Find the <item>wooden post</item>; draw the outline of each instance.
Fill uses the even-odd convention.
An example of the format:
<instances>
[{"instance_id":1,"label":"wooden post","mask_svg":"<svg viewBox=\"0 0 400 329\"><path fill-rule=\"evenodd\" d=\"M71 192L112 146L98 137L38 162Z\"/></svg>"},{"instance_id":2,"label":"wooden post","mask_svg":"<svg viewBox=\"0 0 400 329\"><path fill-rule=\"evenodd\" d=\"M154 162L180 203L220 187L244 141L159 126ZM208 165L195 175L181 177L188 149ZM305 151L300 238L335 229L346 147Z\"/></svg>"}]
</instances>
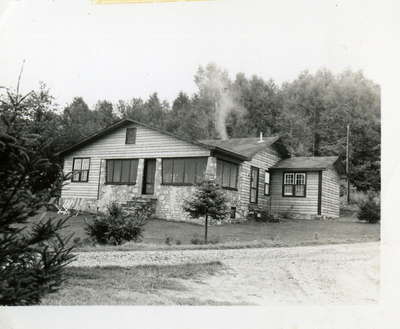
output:
<instances>
[{"instance_id":1,"label":"wooden post","mask_svg":"<svg viewBox=\"0 0 400 329\"><path fill-rule=\"evenodd\" d=\"M350 130L350 126L348 123L347 128L346 147L346 168L347 186L347 202L349 205L350 201L350 189L349 170L349 144Z\"/></svg>"},{"instance_id":2,"label":"wooden post","mask_svg":"<svg viewBox=\"0 0 400 329\"><path fill-rule=\"evenodd\" d=\"M204 239L206 244L207 244L207 240L208 228L208 214L206 214L205 219L205 234Z\"/></svg>"}]
</instances>

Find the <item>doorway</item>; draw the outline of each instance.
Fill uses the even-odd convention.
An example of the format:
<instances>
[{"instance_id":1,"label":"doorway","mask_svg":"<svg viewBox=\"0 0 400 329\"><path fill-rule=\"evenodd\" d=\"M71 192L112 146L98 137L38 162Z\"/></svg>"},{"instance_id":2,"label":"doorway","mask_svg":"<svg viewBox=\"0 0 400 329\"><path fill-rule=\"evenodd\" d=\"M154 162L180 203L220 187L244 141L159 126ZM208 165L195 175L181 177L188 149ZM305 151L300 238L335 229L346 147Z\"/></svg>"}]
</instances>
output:
<instances>
[{"instance_id":1,"label":"doorway","mask_svg":"<svg viewBox=\"0 0 400 329\"><path fill-rule=\"evenodd\" d=\"M143 180L142 194L146 194L149 195L154 194L155 177L156 163L156 159L144 159L144 163Z\"/></svg>"}]
</instances>

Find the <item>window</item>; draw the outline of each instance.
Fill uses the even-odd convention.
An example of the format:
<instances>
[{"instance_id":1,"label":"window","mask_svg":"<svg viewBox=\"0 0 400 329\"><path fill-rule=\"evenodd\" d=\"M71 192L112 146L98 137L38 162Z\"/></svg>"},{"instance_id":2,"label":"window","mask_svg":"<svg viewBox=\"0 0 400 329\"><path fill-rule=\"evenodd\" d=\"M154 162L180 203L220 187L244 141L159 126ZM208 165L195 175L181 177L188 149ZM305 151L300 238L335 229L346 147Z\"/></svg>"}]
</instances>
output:
<instances>
[{"instance_id":1,"label":"window","mask_svg":"<svg viewBox=\"0 0 400 329\"><path fill-rule=\"evenodd\" d=\"M270 193L270 175L269 171L265 171L264 188L264 195L269 195Z\"/></svg>"},{"instance_id":2,"label":"window","mask_svg":"<svg viewBox=\"0 0 400 329\"><path fill-rule=\"evenodd\" d=\"M283 196L305 197L306 195L306 174L304 173L284 173L283 182Z\"/></svg>"},{"instance_id":3,"label":"window","mask_svg":"<svg viewBox=\"0 0 400 329\"><path fill-rule=\"evenodd\" d=\"M251 167L250 186L250 203L258 203L258 191L259 173L259 168L253 167Z\"/></svg>"},{"instance_id":4,"label":"window","mask_svg":"<svg viewBox=\"0 0 400 329\"><path fill-rule=\"evenodd\" d=\"M73 161L73 165L72 182L88 182L89 174L90 162L90 158L74 158Z\"/></svg>"},{"instance_id":5,"label":"window","mask_svg":"<svg viewBox=\"0 0 400 329\"><path fill-rule=\"evenodd\" d=\"M128 185L136 183L137 174L138 160L136 159L113 159L111 160L106 160L106 184L119 184Z\"/></svg>"},{"instance_id":6,"label":"window","mask_svg":"<svg viewBox=\"0 0 400 329\"><path fill-rule=\"evenodd\" d=\"M162 183L166 185L190 185L199 183L204 180L205 173L207 165L207 158L173 158L169 159L162 159Z\"/></svg>"},{"instance_id":7,"label":"window","mask_svg":"<svg viewBox=\"0 0 400 329\"><path fill-rule=\"evenodd\" d=\"M136 128L127 128L126 131L126 139L125 144L135 144L136 142Z\"/></svg>"},{"instance_id":8,"label":"window","mask_svg":"<svg viewBox=\"0 0 400 329\"><path fill-rule=\"evenodd\" d=\"M231 219L235 219L236 217L236 207L231 207L230 216Z\"/></svg>"},{"instance_id":9,"label":"window","mask_svg":"<svg viewBox=\"0 0 400 329\"><path fill-rule=\"evenodd\" d=\"M217 159L217 170L216 183L224 188L233 189L237 189L237 185L238 171L239 166L237 164Z\"/></svg>"}]
</instances>

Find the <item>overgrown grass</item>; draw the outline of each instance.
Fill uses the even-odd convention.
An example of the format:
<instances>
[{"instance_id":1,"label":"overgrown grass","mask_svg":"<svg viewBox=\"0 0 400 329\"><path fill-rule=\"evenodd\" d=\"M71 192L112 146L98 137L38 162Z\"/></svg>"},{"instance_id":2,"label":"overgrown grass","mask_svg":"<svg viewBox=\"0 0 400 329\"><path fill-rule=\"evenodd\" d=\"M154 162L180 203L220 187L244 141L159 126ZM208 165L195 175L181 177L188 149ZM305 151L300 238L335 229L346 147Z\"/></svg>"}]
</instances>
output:
<instances>
[{"instance_id":1,"label":"overgrown grass","mask_svg":"<svg viewBox=\"0 0 400 329\"><path fill-rule=\"evenodd\" d=\"M42 305L116 305L120 304L133 305L211 305L216 303L209 300L202 300L178 296L176 292L186 292L185 281L192 280L201 282L202 278L215 274L224 268L220 261L201 264L191 264L160 266L148 265L130 267L119 267L115 266L101 267L66 267L66 282L59 292L49 295L42 301Z\"/></svg>"}]
</instances>

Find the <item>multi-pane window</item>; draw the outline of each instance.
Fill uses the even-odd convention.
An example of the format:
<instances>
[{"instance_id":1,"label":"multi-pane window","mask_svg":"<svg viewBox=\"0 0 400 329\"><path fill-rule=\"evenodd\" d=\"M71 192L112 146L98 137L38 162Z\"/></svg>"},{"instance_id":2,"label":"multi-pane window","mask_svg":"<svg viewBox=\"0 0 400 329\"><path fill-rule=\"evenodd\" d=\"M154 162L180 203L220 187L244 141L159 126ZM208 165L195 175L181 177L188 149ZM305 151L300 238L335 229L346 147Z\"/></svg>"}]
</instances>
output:
<instances>
[{"instance_id":1,"label":"multi-pane window","mask_svg":"<svg viewBox=\"0 0 400 329\"><path fill-rule=\"evenodd\" d=\"M74 157L73 162L72 182L88 182L90 165L90 158L75 158Z\"/></svg>"},{"instance_id":2,"label":"multi-pane window","mask_svg":"<svg viewBox=\"0 0 400 329\"><path fill-rule=\"evenodd\" d=\"M258 191L259 173L259 168L253 167L251 167L250 186L250 203L258 203Z\"/></svg>"},{"instance_id":3,"label":"multi-pane window","mask_svg":"<svg viewBox=\"0 0 400 329\"><path fill-rule=\"evenodd\" d=\"M270 175L269 171L265 171L264 186L264 195L269 195L270 193Z\"/></svg>"},{"instance_id":4,"label":"multi-pane window","mask_svg":"<svg viewBox=\"0 0 400 329\"><path fill-rule=\"evenodd\" d=\"M306 193L306 174L304 173L284 173L283 184L283 196L290 196L305 197Z\"/></svg>"},{"instance_id":5,"label":"multi-pane window","mask_svg":"<svg viewBox=\"0 0 400 329\"><path fill-rule=\"evenodd\" d=\"M162 159L162 183L170 185L190 185L200 183L204 180L205 173L207 165L207 158L203 157L199 158L180 158Z\"/></svg>"},{"instance_id":6,"label":"multi-pane window","mask_svg":"<svg viewBox=\"0 0 400 329\"><path fill-rule=\"evenodd\" d=\"M217 162L217 168L216 183L224 188L237 189L238 171L239 166L237 164L225 161L218 159Z\"/></svg>"},{"instance_id":7,"label":"multi-pane window","mask_svg":"<svg viewBox=\"0 0 400 329\"><path fill-rule=\"evenodd\" d=\"M138 130L134 127L132 128L127 128L126 131L126 138L125 143L128 144L135 144L136 142L136 130Z\"/></svg>"},{"instance_id":8,"label":"multi-pane window","mask_svg":"<svg viewBox=\"0 0 400 329\"><path fill-rule=\"evenodd\" d=\"M138 159L113 159L109 160L106 160L106 184L121 184L127 185L136 183L138 163Z\"/></svg>"}]
</instances>

